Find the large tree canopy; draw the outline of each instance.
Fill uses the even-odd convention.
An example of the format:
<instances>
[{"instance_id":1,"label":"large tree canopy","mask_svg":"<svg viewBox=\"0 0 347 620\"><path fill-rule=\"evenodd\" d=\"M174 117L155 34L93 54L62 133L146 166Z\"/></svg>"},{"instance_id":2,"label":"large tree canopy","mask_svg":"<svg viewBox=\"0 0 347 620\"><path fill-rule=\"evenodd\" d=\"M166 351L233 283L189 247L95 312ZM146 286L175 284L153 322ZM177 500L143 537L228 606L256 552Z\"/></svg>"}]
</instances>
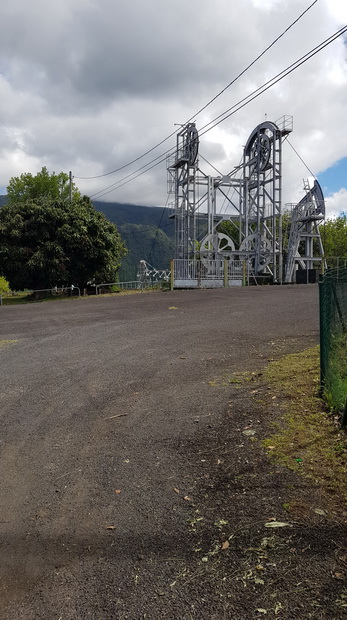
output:
<instances>
[{"instance_id":1,"label":"large tree canopy","mask_svg":"<svg viewBox=\"0 0 347 620\"><path fill-rule=\"evenodd\" d=\"M325 256L330 257L338 257L347 258L347 215L343 213L340 216L334 219L327 220L323 226L320 229L324 248Z\"/></svg>"},{"instance_id":2,"label":"large tree canopy","mask_svg":"<svg viewBox=\"0 0 347 620\"><path fill-rule=\"evenodd\" d=\"M72 284L83 287L90 281L115 282L121 258L125 255L126 250L115 225L109 222L102 213L96 211L88 199L80 199L72 202L66 201L28 201L24 203L4 205L0 210L0 271L9 281L12 289L18 290L23 288L40 289Z\"/></svg>"},{"instance_id":3,"label":"large tree canopy","mask_svg":"<svg viewBox=\"0 0 347 620\"><path fill-rule=\"evenodd\" d=\"M69 175L63 172L50 174L45 166L34 176L30 173L24 173L17 177L11 178L7 187L7 200L9 204L16 204L30 200L44 199L49 200L68 200L70 197L70 182ZM72 181L71 187L72 199L77 200L81 198L81 194Z\"/></svg>"}]
</instances>

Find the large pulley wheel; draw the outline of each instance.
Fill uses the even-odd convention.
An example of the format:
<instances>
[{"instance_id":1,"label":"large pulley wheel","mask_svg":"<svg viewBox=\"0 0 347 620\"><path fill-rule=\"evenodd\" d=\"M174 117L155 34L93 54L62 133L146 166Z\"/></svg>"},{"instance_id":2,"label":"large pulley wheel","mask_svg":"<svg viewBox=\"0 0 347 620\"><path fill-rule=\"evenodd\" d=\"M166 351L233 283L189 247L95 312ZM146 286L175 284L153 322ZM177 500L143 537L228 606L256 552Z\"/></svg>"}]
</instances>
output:
<instances>
[{"instance_id":1,"label":"large pulley wheel","mask_svg":"<svg viewBox=\"0 0 347 620\"><path fill-rule=\"evenodd\" d=\"M193 165L197 159L199 142L198 132L196 128L195 124L191 123L193 124L188 125L187 129L186 140L186 149L188 161L189 165Z\"/></svg>"},{"instance_id":2,"label":"large pulley wheel","mask_svg":"<svg viewBox=\"0 0 347 620\"><path fill-rule=\"evenodd\" d=\"M259 133L255 138L253 143L251 147L250 158L251 161L254 162L258 170L261 171L265 170L268 165L270 159L271 151L271 143L269 137L264 133Z\"/></svg>"},{"instance_id":3,"label":"large pulley wheel","mask_svg":"<svg viewBox=\"0 0 347 620\"><path fill-rule=\"evenodd\" d=\"M206 236L201 242L200 247L200 258L203 264L207 267L211 260L222 260L228 257L228 253L235 252L235 246L233 240L227 235L223 233L219 232L215 232Z\"/></svg>"},{"instance_id":4,"label":"large pulley wheel","mask_svg":"<svg viewBox=\"0 0 347 620\"><path fill-rule=\"evenodd\" d=\"M272 242L264 236L260 236L256 234L251 234L244 239L240 245L240 254L239 256L240 260L247 259L251 261L254 267L257 261L257 271L259 272L263 271L271 261L272 257ZM253 255L246 254L242 255L242 251L247 252L251 252Z\"/></svg>"}]
</instances>

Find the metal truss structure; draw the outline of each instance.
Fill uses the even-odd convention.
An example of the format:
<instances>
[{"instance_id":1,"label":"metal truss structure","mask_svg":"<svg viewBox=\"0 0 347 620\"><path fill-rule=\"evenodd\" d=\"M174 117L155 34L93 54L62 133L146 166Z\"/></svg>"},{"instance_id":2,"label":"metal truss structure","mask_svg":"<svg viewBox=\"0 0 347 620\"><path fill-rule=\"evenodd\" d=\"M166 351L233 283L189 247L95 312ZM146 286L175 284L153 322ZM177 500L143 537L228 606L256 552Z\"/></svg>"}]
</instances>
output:
<instances>
[{"instance_id":1,"label":"metal truss structure","mask_svg":"<svg viewBox=\"0 0 347 620\"><path fill-rule=\"evenodd\" d=\"M198 168L198 151L199 141L197 129L194 123L188 123L177 135L177 146L175 156L168 161L168 177L169 193L174 193L175 229L175 258L180 259L194 256L196 249L195 245L196 235L196 179Z\"/></svg>"},{"instance_id":2,"label":"metal truss structure","mask_svg":"<svg viewBox=\"0 0 347 620\"><path fill-rule=\"evenodd\" d=\"M161 282L165 282L169 281L170 277L170 270L157 269L144 260L140 260L138 267L137 277L137 281L142 284L155 284Z\"/></svg>"},{"instance_id":3,"label":"metal truss structure","mask_svg":"<svg viewBox=\"0 0 347 620\"><path fill-rule=\"evenodd\" d=\"M283 282L282 182L282 142L293 129L293 120L291 116L285 116L276 122L265 121L257 126L250 135L244 148L242 163L227 175L214 177L206 175L200 168L198 155L199 139L195 123L189 123L178 132L176 153L168 161L168 192L174 197L171 204L175 221L175 261L201 261L207 277L214 275L209 272L222 260L247 261L247 271L257 280L267 279L272 282ZM292 266L285 269L285 281L292 281L295 268L309 268L313 260L313 240L315 235L319 235L318 223L324 218L323 195L318 193L318 183L298 205L293 211L293 228L291 235L290 248L295 248L287 254ZM232 237L220 226L223 221L229 221L235 232ZM293 252L300 252L300 242L305 238L305 255L293 257ZM321 210L312 212L311 205L313 199L321 205ZM217 206L222 200L227 212L222 215ZM305 227L300 226L305 220ZM307 215L303 215L306 207ZM320 236L319 243L322 251Z\"/></svg>"},{"instance_id":4,"label":"metal truss structure","mask_svg":"<svg viewBox=\"0 0 347 620\"><path fill-rule=\"evenodd\" d=\"M288 253L285 268L284 283L293 283L297 269L305 270L308 279L309 271L324 260L324 252L323 245L319 229L319 225L324 221L325 215L325 204L322 189L316 179L311 189L307 181L304 186L306 193L300 202L292 208L291 223L288 245Z\"/></svg>"}]
</instances>

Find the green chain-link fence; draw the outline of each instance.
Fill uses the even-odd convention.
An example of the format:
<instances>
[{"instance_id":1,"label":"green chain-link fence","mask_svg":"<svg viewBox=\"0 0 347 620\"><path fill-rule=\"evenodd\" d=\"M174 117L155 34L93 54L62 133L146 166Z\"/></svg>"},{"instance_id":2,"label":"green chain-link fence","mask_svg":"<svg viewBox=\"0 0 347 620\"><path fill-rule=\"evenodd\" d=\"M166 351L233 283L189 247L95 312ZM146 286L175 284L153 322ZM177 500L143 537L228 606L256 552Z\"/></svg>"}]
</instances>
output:
<instances>
[{"instance_id":1,"label":"green chain-link fence","mask_svg":"<svg viewBox=\"0 0 347 620\"><path fill-rule=\"evenodd\" d=\"M347 266L342 268L330 269L320 278L319 286L320 292L320 353L321 375L321 390L329 405L342 414L342 426L347 425L347 302Z\"/></svg>"}]
</instances>

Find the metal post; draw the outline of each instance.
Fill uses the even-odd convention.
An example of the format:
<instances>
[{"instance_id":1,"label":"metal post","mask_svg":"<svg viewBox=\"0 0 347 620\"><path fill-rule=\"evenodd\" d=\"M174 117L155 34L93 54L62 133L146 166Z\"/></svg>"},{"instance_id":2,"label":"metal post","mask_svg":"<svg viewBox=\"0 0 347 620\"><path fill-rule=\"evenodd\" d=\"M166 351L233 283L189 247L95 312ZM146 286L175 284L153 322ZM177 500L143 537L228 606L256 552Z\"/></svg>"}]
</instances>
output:
<instances>
[{"instance_id":1,"label":"metal post","mask_svg":"<svg viewBox=\"0 0 347 620\"><path fill-rule=\"evenodd\" d=\"M344 428L347 426L347 400L344 409L344 411L342 415L341 422L341 427Z\"/></svg>"},{"instance_id":2,"label":"metal post","mask_svg":"<svg viewBox=\"0 0 347 620\"><path fill-rule=\"evenodd\" d=\"M228 286L228 260L226 259L224 259L224 263L223 268L224 266L224 288L227 288Z\"/></svg>"},{"instance_id":3,"label":"metal post","mask_svg":"<svg viewBox=\"0 0 347 620\"><path fill-rule=\"evenodd\" d=\"M246 260L243 260L243 266L242 264L243 269L242 286L246 286L246 279L247 273L246 264Z\"/></svg>"},{"instance_id":4,"label":"metal post","mask_svg":"<svg viewBox=\"0 0 347 620\"><path fill-rule=\"evenodd\" d=\"M324 289L323 291L324 283L324 279L322 275L320 275L318 285L319 283L319 314L320 336L320 393L322 397L324 390L325 378L326 374L325 355L325 348L324 346L326 334L325 333L323 315L323 305Z\"/></svg>"},{"instance_id":5,"label":"metal post","mask_svg":"<svg viewBox=\"0 0 347 620\"><path fill-rule=\"evenodd\" d=\"M173 290L174 288L174 261L172 258L170 261L170 290Z\"/></svg>"}]
</instances>

